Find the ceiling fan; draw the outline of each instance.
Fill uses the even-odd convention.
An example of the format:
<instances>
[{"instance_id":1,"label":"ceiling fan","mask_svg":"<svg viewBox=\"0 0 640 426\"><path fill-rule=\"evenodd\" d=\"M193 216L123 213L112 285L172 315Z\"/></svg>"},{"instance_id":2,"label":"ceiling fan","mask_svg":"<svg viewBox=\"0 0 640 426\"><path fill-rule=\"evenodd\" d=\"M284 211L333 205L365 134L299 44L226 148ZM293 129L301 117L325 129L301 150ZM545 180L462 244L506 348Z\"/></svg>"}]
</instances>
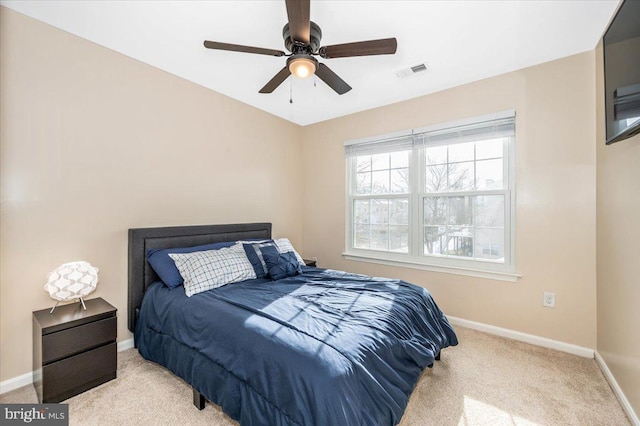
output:
<instances>
[{"instance_id":1,"label":"ceiling fan","mask_svg":"<svg viewBox=\"0 0 640 426\"><path fill-rule=\"evenodd\" d=\"M271 93L292 74L300 78L305 78L315 74L331 88L340 95L353 89L326 65L317 61L313 56L319 56L325 59L373 55L394 54L397 48L397 39L391 38L341 44L319 47L322 34L320 27L310 20L310 0L285 0L288 18L288 22L283 29L284 46L291 54L278 50L209 41L204 41L204 47L211 49L241 52L274 56L288 56L285 66L261 89L258 93Z\"/></svg>"}]
</instances>

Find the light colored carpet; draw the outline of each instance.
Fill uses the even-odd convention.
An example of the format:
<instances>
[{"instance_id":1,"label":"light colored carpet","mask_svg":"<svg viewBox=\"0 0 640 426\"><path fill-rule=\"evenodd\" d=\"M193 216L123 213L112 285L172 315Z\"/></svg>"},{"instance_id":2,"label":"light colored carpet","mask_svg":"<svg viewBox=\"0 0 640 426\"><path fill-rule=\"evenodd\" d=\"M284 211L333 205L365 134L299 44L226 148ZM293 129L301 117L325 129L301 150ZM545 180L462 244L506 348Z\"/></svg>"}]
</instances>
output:
<instances>
[{"instance_id":1,"label":"light colored carpet","mask_svg":"<svg viewBox=\"0 0 640 426\"><path fill-rule=\"evenodd\" d=\"M631 425L601 372L593 359L587 359L463 328L456 327L461 344L443 351L442 358L433 369L427 369L416 386L400 425L405 426L436 425L440 426L503 425ZM208 402L204 411L198 411L192 404L192 391L187 384L160 366L143 360L134 348L119 353L118 378L66 401L69 405L71 425L212 425L219 426L238 425L216 406ZM36 403L36 394L31 385L0 396L0 403Z\"/></svg>"}]
</instances>

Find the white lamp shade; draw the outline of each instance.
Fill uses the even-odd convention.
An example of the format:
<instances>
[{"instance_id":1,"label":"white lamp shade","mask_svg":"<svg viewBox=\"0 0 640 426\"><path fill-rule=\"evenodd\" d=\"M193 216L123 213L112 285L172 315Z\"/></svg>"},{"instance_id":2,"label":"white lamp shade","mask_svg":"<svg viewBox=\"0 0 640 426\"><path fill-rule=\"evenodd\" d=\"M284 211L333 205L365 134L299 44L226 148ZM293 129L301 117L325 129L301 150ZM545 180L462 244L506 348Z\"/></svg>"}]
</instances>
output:
<instances>
[{"instance_id":1,"label":"white lamp shade","mask_svg":"<svg viewBox=\"0 0 640 426\"><path fill-rule=\"evenodd\" d=\"M60 301L66 301L85 297L96 289L99 280L98 275L99 269L84 261L77 261L63 264L48 274L48 281L43 288L49 293L51 298Z\"/></svg>"}]
</instances>

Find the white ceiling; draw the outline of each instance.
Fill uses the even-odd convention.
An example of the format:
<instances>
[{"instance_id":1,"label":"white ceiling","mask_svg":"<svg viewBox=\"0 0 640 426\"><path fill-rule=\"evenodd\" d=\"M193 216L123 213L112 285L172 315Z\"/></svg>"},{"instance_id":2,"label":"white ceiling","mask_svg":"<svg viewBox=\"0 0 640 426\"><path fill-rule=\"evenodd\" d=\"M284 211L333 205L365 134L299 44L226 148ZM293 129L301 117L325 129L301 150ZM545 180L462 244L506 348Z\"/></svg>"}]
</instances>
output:
<instances>
[{"instance_id":1,"label":"white ceiling","mask_svg":"<svg viewBox=\"0 0 640 426\"><path fill-rule=\"evenodd\" d=\"M285 65L286 58L204 49L204 39L284 50L281 32L287 18L285 1L0 1L3 5L24 14L298 124L305 125L401 101L544 62L589 50L595 47L618 4L618 0L549 0L491 1L477 0L455 1L345 1L311 0L311 19L321 27L323 34L322 45L391 37L397 37L399 47L395 55L321 60L354 88L340 97L316 77L302 80L291 77L271 94L259 94L258 90ZM429 71L403 79L396 77L395 71L425 62ZM290 89L293 93L293 103L289 103Z\"/></svg>"}]
</instances>

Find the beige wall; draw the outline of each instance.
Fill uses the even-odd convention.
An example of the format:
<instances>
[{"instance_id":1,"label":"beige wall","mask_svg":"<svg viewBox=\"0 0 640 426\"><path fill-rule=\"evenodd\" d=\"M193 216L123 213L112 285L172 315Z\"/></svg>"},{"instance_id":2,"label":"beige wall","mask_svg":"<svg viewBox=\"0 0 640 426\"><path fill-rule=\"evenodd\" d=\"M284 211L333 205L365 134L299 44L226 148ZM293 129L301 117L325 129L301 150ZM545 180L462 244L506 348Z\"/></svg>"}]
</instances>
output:
<instances>
[{"instance_id":1,"label":"beige wall","mask_svg":"<svg viewBox=\"0 0 640 426\"><path fill-rule=\"evenodd\" d=\"M305 184L304 227L305 251L308 256L317 256L321 266L381 276L398 277L427 287L447 314L591 348L596 346L595 220L595 87L594 52L591 51L419 98L325 122L303 128ZM345 248L345 166L343 141L509 110L516 109L516 224L516 270L523 278L513 283L344 260L341 254ZM557 293L557 307L553 309L542 307L543 291L551 291Z\"/></svg>"},{"instance_id":2,"label":"beige wall","mask_svg":"<svg viewBox=\"0 0 640 426\"><path fill-rule=\"evenodd\" d=\"M597 294L598 306L597 315L598 335L597 350L606 362L636 413L640 414L640 227L638 219L640 215L640 135L605 147L605 122L602 47L596 48L597 126L596 146L597 150ZM630 68L636 70L640 67L639 63Z\"/></svg>"},{"instance_id":3,"label":"beige wall","mask_svg":"<svg viewBox=\"0 0 640 426\"><path fill-rule=\"evenodd\" d=\"M100 285L91 297L102 296L118 308L118 341L131 338L126 328L127 272L127 229L133 227L262 221L273 221L275 235L290 237L295 244L302 246L302 213L299 196L303 191L299 127L246 105L4 8L0 8L0 138L1 142L0 291L0 382L31 371L31 311L54 305L43 289L47 273L62 263L83 258L100 268Z\"/></svg>"}]
</instances>

